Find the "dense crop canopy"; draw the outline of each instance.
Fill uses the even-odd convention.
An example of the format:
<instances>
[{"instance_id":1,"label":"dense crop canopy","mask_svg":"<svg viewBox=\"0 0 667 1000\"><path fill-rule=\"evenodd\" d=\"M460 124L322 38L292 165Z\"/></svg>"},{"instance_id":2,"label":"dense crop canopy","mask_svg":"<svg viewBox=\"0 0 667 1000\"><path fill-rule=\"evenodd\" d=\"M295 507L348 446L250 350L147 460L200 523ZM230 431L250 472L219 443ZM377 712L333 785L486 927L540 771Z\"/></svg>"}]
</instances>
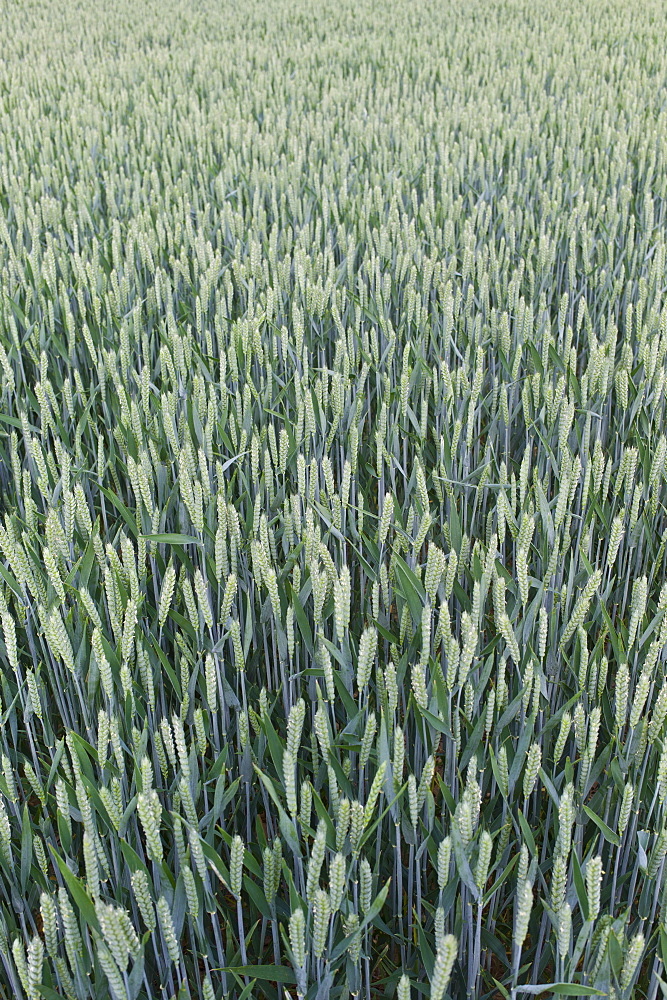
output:
<instances>
[{"instance_id":1,"label":"dense crop canopy","mask_svg":"<svg viewBox=\"0 0 667 1000\"><path fill-rule=\"evenodd\" d=\"M369 0L120 2L3 0L0 42L0 997L136 1000L517 997L536 994L655 998L667 992L662 962L667 959L667 426L667 7L658 0L478 0L376 4Z\"/></svg>"}]
</instances>

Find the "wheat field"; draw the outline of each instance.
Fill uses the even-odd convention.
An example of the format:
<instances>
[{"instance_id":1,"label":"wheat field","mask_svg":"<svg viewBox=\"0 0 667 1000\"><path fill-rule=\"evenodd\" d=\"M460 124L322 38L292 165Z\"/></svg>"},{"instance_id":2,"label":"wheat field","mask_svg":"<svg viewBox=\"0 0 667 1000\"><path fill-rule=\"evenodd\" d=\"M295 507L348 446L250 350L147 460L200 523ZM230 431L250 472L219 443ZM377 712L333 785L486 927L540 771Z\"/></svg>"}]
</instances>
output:
<instances>
[{"instance_id":1,"label":"wheat field","mask_svg":"<svg viewBox=\"0 0 667 1000\"><path fill-rule=\"evenodd\" d=\"M667 994L667 427L667 7L657 0L418 0L381 6L368 0L164 1L0 0L0 999L65 1000L517 1000L530 995L659 1000Z\"/></svg>"}]
</instances>

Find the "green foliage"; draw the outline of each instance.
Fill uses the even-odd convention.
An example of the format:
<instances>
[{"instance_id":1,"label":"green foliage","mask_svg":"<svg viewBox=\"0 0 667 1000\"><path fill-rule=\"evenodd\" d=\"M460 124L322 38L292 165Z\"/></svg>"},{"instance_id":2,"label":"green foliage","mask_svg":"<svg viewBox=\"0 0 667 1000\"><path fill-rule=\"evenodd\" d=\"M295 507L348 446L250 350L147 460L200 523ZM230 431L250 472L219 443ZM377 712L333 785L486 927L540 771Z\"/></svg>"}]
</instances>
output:
<instances>
[{"instance_id":1,"label":"green foliage","mask_svg":"<svg viewBox=\"0 0 667 1000\"><path fill-rule=\"evenodd\" d=\"M18 0L0 27L0 941L0 997L137 1000L284 998L600 996L653 999L665 992L667 811L667 464L666 135L667 8L658 2L540 4L522 0L441 4L291 3L29 3Z\"/></svg>"}]
</instances>

